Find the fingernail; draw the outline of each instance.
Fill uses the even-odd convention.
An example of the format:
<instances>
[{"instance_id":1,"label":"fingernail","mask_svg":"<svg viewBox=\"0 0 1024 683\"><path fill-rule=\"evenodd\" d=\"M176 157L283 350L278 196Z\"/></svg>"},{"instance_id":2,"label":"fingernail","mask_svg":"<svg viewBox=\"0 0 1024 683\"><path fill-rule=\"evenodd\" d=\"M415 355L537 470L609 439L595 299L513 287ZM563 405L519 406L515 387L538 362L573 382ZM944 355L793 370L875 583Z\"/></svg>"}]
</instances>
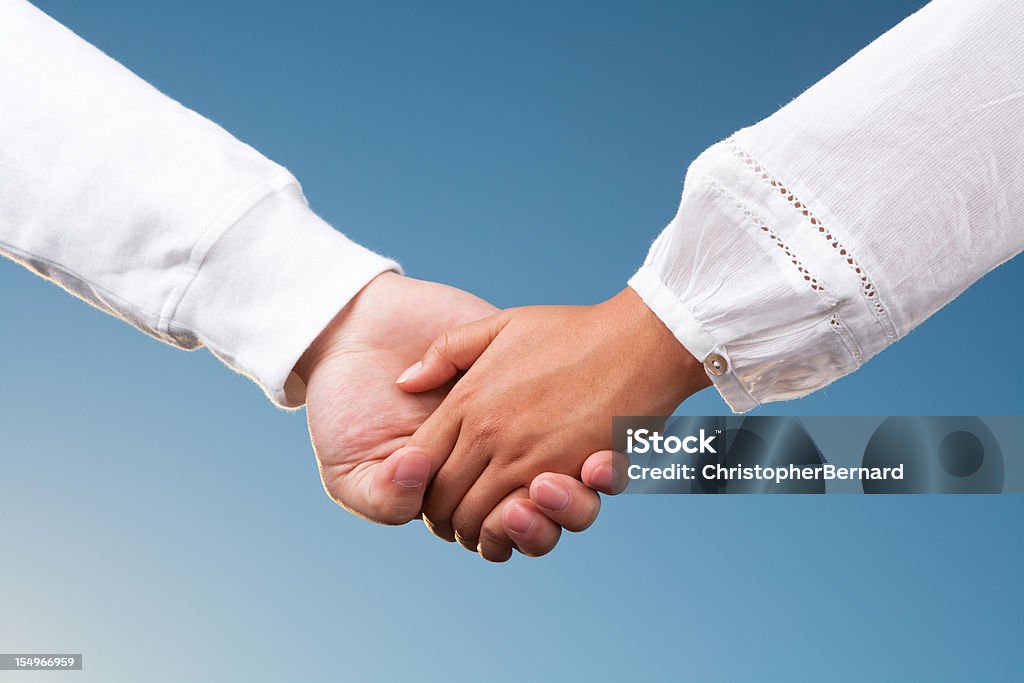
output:
<instances>
[{"instance_id":1,"label":"fingernail","mask_svg":"<svg viewBox=\"0 0 1024 683\"><path fill-rule=\"evenodd\" d=\"M614 474L612 465L602 465L595 470L591 476L591 485L595 488L607 491L612 490L614 483Z\"/></svg>"},{"instance_id":2,"label":"fingernail","mask_svg":"<svg viewBox=\"0 0 1024 683\"><path fill-rule=\"evenodd\" d=\"M552 511L564 511L568 506L570 502L570 496L567 490L563 487L557 484L547 481L541 481L534 488L533 495L533 499L536 504L545 509Z\"/></svg>"},{"instance_id":3,"label":"fingernail","mask_svg":"<svg viewBox=\"0 0 1024 683\"><path fill-rule=\"evenodd\" d=\"M404 456L397 465L393 479L394 483L402 488L413 489L418 488L424 484L429 474L430 466L430 461L426 454L419 452L411 452Z\"/></svg>"},{"instance_id":4,"label":"fingernail","mask_svg":"<svg viewBox=\"0 0 1024 683\"><path fill-rule=\"evenodd\" d=\"M508 531L520 534L526 534L533 530L536 523L536 519L534 513L525 506L518 502L509 503L509 506L504 516L504 520Z\"/></svg>"},{"instance_id":5,"label":"fingernail","mask_svg":"<svg viewBox=\"0 0 1024 683\"><path fill-rule=\"evenodd\" d=\"M400 374L396 381L396 384L400 384L408 380L417 374L422 369L422 361L418 361Z\"/></svg>"}]
</instances>

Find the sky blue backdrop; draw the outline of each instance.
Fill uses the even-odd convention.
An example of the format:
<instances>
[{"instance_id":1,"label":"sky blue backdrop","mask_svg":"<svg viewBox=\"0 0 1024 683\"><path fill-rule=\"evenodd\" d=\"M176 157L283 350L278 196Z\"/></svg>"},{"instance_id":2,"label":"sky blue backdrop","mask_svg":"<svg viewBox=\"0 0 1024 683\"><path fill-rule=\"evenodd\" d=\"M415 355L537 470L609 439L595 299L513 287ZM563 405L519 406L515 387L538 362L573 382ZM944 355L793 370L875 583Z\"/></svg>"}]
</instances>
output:
<instances>
[{"instance_id":1,"label":"sky blue backdrop","mask_svg":"<svg viewBox=\"0 0 1024 683\"><path fill-rule=\"evenodd\" d=\"M396 530L372 526L337 509L321 491L302 416L282 413L204 352L188 354L166 347L83 305L7 261L0 264L0 651L85 652L84 673L32 675L33 680L120 681L249 680L624 680L1009 680L1020 675L1024 498L625 498L607 501L603 517L591 532L567 538L549 558L493 566L410 525ZM43 8L175 98L206 115L297 173L315 209L357 240L401 259L411 274L465 287L501 305L595 302L619 290L674 211L685 167L704 147L775 110L912 10L919 2L335 3L40 1ZM1024 362L1019 351L1024 260L998 270L859 373L810 398L769 410L797 414L1017 414L1024 406ZM706 391L685 408L694 413L720 413L726 407Z\"/></svg>"}]
</instances>

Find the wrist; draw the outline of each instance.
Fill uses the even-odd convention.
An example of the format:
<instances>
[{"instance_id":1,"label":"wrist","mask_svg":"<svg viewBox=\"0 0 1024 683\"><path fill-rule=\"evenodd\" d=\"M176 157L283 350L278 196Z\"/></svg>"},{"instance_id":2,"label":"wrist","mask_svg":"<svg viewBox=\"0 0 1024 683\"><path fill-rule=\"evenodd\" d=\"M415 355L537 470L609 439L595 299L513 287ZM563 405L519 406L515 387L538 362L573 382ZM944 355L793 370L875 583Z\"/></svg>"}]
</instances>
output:
<instances>
[{"instance_id":1,"label":"wrist","mask_svg":"<svg viewBox=\"0 0 1024 683\"><path fill-rule=\"evenodd\" d=\"M666 412L673 410L687 397L711 384L702 363L687 350L658 316L653 312L633 289L627 287L612 298L598 305L619 341L623 361L632 381L647 388Z\"/></svg>"},{"instance_id":2,"label":"wrist","mask_svg":"<svg viewBox=\"0 0 1024 683\"><path fill-rule=\"evenodd\" d=\"M331 355L333 350L341 343L369 323L366 313L381 302L388 300L387 292L400 284L404 277L392 271L386 271L373 278L341 309L307 348L294 367L294 371L307 386L319 364Z\"/></svg>"}]
</instances>

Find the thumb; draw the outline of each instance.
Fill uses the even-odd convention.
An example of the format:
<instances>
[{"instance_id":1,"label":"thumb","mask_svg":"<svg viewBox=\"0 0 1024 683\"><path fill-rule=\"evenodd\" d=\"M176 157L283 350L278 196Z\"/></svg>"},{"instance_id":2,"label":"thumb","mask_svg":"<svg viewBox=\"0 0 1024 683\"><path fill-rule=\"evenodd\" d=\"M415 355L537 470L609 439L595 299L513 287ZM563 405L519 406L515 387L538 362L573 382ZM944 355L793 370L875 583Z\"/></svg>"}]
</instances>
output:
<instances>
[{"instance_id":1,"label":"thumb","mask_svg":"<svg viewBox=\"0 0 1024 683\"><path fill-rule=\"evenodd\" d=\"M444 333L433 341L421 360L403 372L396 381L400 388L412 394L439 388L453 378L458 372L466 370L482 355L508 322L511 316L511 311L504 311L489 317L455 328Z\"/></svg>"},{"instance_id":2,"label":"thumb","mask_svg":"<svg viewBox=\"0 0 1024 683\"><path fill-rule=\"evenodd\" d=\"M368 489L365 496L366 508L364 514L378 523L395 525L404 524L419 516L431 469L431 458L419 448L403 447L375 466L372 473L367 479Z\"/></svg>"}]
</instances>

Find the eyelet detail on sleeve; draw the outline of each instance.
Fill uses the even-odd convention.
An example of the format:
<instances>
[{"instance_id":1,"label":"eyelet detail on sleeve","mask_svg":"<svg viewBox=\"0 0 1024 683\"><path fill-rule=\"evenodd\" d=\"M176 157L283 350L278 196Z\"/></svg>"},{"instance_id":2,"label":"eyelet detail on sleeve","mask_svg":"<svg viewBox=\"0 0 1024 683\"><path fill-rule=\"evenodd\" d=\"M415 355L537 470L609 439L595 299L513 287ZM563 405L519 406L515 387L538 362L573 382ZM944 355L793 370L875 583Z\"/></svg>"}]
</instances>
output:
<instances>
[{"instance_id":1,"label":"eyelet detail on sleeve","mask_svg":"<svg viewBox=\"0 0 1024 683\"><path fill-rule=\"evenodd\" d=\"M782 238L765 221L752 211L742 202L717 182L709 180L708 184L711 189L725 200L730 202L741 212L777 247L782 250L788 260L796 269L807 286L821 297L830 306L834 306L836 302L822 282L809 271Z\"/></svg>"},{"instance_id":2,"label":"eyelet detail on sleeve","mask_svg":"<svg viewBox=\"0 0 1024 683\"><path fill-rule=\"evenodd\" d=\"M861 293L889 342L895 341L899 336L885 307L881 301L870 277L848 248L843 244L830 228L826 227L813 213L807 205L799 199L793 191L766 168L741 148L734 138L730 137L728 141L731 152L763 181L779 192L786 201L803 215L817 234L827 241L837 254L857 276Z\"/></svg>"},{"instance_id":3,"label":"eyelet detail on sleeve","mask_svg":"<svg viewBox=\"0 0 1024 683\"><path fill-rule=\"evenodd\" d=\"M838 313L834 313L829 319L829 324L833 330L846 346L857 365L858 368L863 364L864 360L863 354L855 339L850 333L840 318Z\"/></svg>"}]
</instances>

